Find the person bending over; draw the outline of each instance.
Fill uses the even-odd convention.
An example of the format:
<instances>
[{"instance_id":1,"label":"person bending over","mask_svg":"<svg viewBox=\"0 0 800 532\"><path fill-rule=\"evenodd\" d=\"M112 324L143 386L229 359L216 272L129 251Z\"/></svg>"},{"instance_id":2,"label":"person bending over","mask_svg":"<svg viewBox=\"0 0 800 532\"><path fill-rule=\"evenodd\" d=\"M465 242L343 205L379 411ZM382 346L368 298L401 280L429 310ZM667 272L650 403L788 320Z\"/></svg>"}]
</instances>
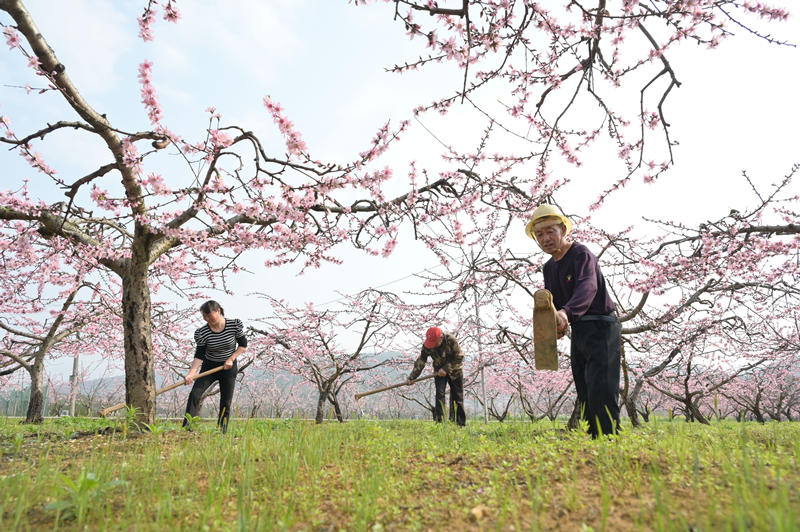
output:
<instances>
[{"instance_id":1,"label":"person bending over","mask_svg":"<svg viewBox=\"0 0 800 532\"><path fill-rule=\"evenodd\" d=\"M241 320L225 318L223 308L216 301L208 300L199 308L206 324L195 331L194 336L196 347L195 355L189 372L185 379L185 385L193 384L187 403L186 414L193 417L199 413L203 394L215 381L219 381L220 396L218 424L224 435L227 431L238 366L236 362L237 357L246 350L247 341ZM220 366L225 366L222 371L194 380L198 374ZM184 416L183 426L188 427L188 417Z\"/></svg>"},{"instance_id":2,"label":"person bending over","mask_svg":"<svg viewBox=\"0 0 800 532\"><path fill-rule=\"evenodd\" d=\"M419 377L426 364L428 358L432 358L433 368L435 375L435 395L434 418L435 422L442 422L446 388L449 383L451 403L455 403L455 420L459 426L465 426L466 420L463 396L463 355L456 339L453 335L445 333L438 327L431 327L427 331L420 356L416 359L413 369L405 384L410 384Z\"/></svg>"}]
</instances>

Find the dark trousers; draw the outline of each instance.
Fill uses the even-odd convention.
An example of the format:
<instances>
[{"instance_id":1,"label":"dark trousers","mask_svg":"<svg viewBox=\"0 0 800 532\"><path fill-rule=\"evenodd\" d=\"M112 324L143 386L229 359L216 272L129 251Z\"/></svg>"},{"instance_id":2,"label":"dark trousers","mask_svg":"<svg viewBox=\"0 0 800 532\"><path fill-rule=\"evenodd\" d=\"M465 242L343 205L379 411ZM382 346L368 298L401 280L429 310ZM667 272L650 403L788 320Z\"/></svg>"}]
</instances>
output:
<instances>
[{"instance_id":1,"label":"dark trousers","mask_svg":"<svg viewBox=\"0 0 800 532\"><path fill-rule=\"evenodd\" d=\"M237 363L235 360L233 365L230 369L221 371L198 379L194 383L187 402L186 413L192 416L197 416L200 410L202 397L204 393L215 381L219 381L220 395L220 399L218 421L218 425L225 434L227 429L231 405L235 387L235 381L237 374ZM215 362L203 361L200 372L204 372L224 364L224 362ZM185 428L188 424L188 420L184 416L183 425Z\"/></svg>"},{"instance_id":2,"label":"dark trousers","mask_svg":"<svg viewBox=\"0 0 800 532\"><path fill-rule=\"evenodd\" d=\"M581 320L572 324L571 353L571 367L578 398L583 406L583 418L588 422L591 435L594 439L600 434L610 434L619 430L619 408L618 404L621 357L621 324L614 317L614 321L600 320Z\"/></svg>"},{"instance_id":3,"label":"dark trousers","mask_svg":"<svg viewBox=\"0 0 800 532\"><path fill-rule=\"evenodd\" d=\"M449 382L450 392L451 420L455 420L460 427L466 425L466 416L464 408L463 391L463 375L451 380L448 376L442 377L437 376L434 378L436 394L435 395L434 418L436 422L443 422L443 412L445 401L445 397L446 387Z\"/></svg>"}]
</instances>

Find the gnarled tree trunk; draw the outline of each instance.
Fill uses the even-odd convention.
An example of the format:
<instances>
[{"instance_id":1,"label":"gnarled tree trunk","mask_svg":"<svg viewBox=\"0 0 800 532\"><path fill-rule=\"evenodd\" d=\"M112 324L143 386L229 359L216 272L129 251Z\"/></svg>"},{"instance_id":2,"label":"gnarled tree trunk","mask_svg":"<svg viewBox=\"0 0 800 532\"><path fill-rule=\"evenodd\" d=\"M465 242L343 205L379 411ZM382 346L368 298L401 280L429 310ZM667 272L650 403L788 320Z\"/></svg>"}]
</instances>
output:
<instances>
[{"instance_id":1,"label":"gnarled tree trunk","mask_svg":"<svg viewBox=\"0 0 800 532\"><path fill-rule=\"evenodd\" d=\"M567 428L571 430L575 430L579 428L581 416L581 412L584 406L578 398L576 398L573 410L567 424Z\"/></svg>"},{"instance_id":2,"label":"gnarled tree trunk","mask_svg":"<svg viewBox=\"0 0 800 532\"><path fill-rule=\"evenodd\" d=\"M684 402L686 410L687 417L691 415L691 419L688 419L688 421L696 421L702 424L710 425L710 423L706 417L702 413L699 406L699 402L694 402L690 399Z\"/></svg>"},{"instance_id":3,"label":"gnarled tree trunk","mask_svg":"<svg viewBox=\"0 0 800 532\"><path fill-rule=\"evenodd\" d=\"M643 386L643 379L638 379L632 392L624 396L624 403L630 422L633 427L637 427L641 425L636 404L638 397ZM644 421L648 421L646 417Z\"/></svg>"},{"instance_id":4,"label":"gnarled tree trunk","mask_svg":"<svg viewBox=\"0 0 800 532\"><path fill-rule=\"evenodd\" d=\"M324 406L330 390L331 382L325 382L319 389L319 395L316 408L315 423L320 425L323 421L324 417Z\"/></svg>"},{"instance_id":5,"label":"gnarled tree trunk","mask_svg":"<svg viewBox=\"0 0 800 532\"><path fill-rule=\"evenodd\" d=\"M122 277L122 309L124 334L126 403L137 410L137 421L154 424L156 407L155 398L155 386L151 329L151 302L147 276L148 266L144 246L134 246L128 270Z\"/></svg>"},{"instance_id":6,"label":"gnarled tree trunk","mask_svg":"<svg viewBox=\"0 0 800 532\"><path fill-rule=\"evenodd\" d=\"M334 413L338 422L342 423L344 421L342 412L338 401L338 397L335 394L331 393L327 396L334 409Z\"/></svg>"},{"instance_id":7,"label":"gnarled tree trunk","mask_svg":"<svg viewBox=\"0 0 800 532\"><path fill-rule=\"evenodd\" d=\"M30 394L26 416L25 423L41 423L43 420L43 365L39 363L35 363L30 368L29 374L31 379Z\"/></svg>"}]
</instances>

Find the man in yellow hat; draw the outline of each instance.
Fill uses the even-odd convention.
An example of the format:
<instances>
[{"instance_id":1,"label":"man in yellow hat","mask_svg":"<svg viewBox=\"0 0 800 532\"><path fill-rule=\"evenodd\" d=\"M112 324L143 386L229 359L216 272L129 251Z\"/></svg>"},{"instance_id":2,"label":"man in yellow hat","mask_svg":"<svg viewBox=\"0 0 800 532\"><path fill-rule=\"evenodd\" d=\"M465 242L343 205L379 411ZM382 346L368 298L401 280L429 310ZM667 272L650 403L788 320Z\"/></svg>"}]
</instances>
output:
<instances>
[{"instance_id":1,"label":"man in yellow hat","mask_svg":"<svg viewBox=\"0 0 800 532\"><path fill-rule=\"evenodd\" d=\"M619 430L619 407L618 403L621 355L621 327L595 255L584 245L567 239L574 224L553 205L544 204L537 207L525 229L528 236L536 241L543 251L551 256L543 266L544 286L551 292L557 313L558 336L562 337L570 326L572 330L570 360L578 398L583 408L582 416L588 421L591 434L595 438L600 434L610 434Z\"/></svg>"}]
</instances>

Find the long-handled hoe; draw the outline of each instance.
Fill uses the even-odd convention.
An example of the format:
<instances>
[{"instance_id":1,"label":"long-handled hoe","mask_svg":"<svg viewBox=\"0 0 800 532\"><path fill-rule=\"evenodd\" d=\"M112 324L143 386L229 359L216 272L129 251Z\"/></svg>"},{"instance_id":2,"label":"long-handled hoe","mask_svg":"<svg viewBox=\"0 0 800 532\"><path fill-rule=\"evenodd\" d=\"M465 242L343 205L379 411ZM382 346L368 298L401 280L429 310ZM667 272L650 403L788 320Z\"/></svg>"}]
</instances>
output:
<instances>
[{"instance_id":1,"label":"long-handled hoe","mask_svg":"<svg viewBox=\"0 0 800 532\"><path fill-rule=\"evenodd\" d=\"M123 402L106 408L99 412L101 417L105 417L109 414L126 407L126 403ZM185 381L181 380L156 391L155 396L172 390L183 385ZM195 380L217 372L223 370L225 365L221 365L196 375Z\"/></svg>"},{"instance_id":2,"label":"long-handled hoe","mask_svg":"<svg viewBox=\"0 0 800 532\"><path fill-rule=\"evenodd\" d=\"M406 381L400 383L372 390L359 394L355 394L355 400L357 401L363 397L379 393L403 386L407 385ZM426 380L432 378L436 376L435 374L431 374L417 379L411 382L412 384Z\"/></svg>"}]
</instances>

